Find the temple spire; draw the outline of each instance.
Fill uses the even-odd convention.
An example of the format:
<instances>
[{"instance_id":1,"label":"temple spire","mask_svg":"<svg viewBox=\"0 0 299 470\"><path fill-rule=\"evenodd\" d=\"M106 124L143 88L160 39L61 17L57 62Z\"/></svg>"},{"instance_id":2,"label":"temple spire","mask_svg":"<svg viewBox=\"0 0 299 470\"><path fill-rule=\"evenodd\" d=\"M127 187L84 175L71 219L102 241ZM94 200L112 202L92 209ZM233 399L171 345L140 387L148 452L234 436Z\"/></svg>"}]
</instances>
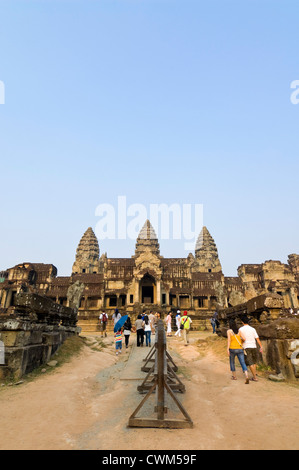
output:
<instances>
[{"instance_id":1,"label":"temple spire","mask_svg":"<svg viewBox=\"0 0 299 470\"><path fill-rule=\"evenodd\" d=\"M98 241L91 227L89 227L84 234L81 239L77 248L76 255L76 259L73 265L72 273L97 273L99 268L99 257L100 253Z\"/></svg>"},{"instance_id":2,"label":"temple spire","mask_svg":"<svg viewBox=\"0 0 299 470\"><path fill-rule=\"evenodd\" d=\"M135 255L137 255L145 251L151 251L156 254L160 256L160 252L158 240L156 233L152 225L149 220L146 220L138 236L136 243Z\"/></svg>"},{"instance_id":3,"label":"temple spire","mask_svg":"<svg viewBox=\"0 0 299 470\"><path fill-rule=\"evenodd\" d=\"M204 226L198 237L195 249L195 255L196 259L199 264L200 268L200 272L221 272L222 268L219 260L217 247L214 240L210 234L206 226Z\"/></svg>"}]
</instances>

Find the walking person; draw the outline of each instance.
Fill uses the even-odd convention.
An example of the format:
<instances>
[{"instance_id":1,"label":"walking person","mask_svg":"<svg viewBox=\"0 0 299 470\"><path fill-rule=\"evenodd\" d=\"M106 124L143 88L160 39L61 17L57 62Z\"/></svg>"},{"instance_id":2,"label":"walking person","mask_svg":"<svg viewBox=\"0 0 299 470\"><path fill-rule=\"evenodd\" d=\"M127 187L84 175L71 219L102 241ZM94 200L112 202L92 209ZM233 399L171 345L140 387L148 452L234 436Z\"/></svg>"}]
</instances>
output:
<instances>
[{"instance_id":1,"label":"walking person","mask_svg":"<svg viewBox=\"0 0 299 470\"><path fill-rule=\"evenodd\" d=\"M165 322L166 320L167 330L167 336L172 336L172 324L171 326L172 320L172 312L170 311L167 316Z\"/></svg>"},{"instance_id":2,"label":"walking person","mask_svg":"<svg viewBox=\"0 0 299 470\"><path fill-rule=\"evenodd\" d=\"M125 340L125 343L126 349L128 348L130 336L131 335L132 325L130 317L128 315L128 317L125 323L124 322L123 332Z\"/></svg>"},{"instance_id":3,"label":"walking person","mask_svg":"<svg viewBox=\"0 0 299 470\"><path fill-rule=\"evenodd\" d=\"M151 336L152 328L149 319L147 315L145 315L144 322L144 332L146 340L146 345L147 347L151 347Z\"/></svg>"},{"instance_id":4,"label":"walking person","mask_svg":"<svg viewBox=\"0 0 299 470\"><path fill-rule=\"evenodd\" d=\"M256 382L258 381L256 371L256 367L258 360L258 352L256 343L258 343L260 347L260 353L263 353L263 348L256 330L248 324L249 322L247 315L241 318L243 326L239 329L239 333L241 338L244 342L243 347L246 353L245 359L247 367L249 367L252 374L252 378L251 380Z\"/></svg>"},{"instance_id":5,"label":"walking person","mask_svg":"<svg viewBox=\"0 0 299 470\"><path fill-rule=\"evenodd\" d=\"M106 312L102 312L99 317L101 334L102 339L104 336L104 334L106 338L107 336L107 331L108 315L107 316Z\"/></svg>"},{"instance_id":6,"label":"walking person","mask_svg":"<svg viewBox=\"0 0 299 470\"><path fill-rule=\"evenodd\" d=\"M112 316L113 321L114 323L114 327L119 320L120 320L121 316L121 315L118 310L119 309L115 309L115 311Z\"/></svg>"},{"instance_id":7,"label":"walking person","mask_svg":"<svg viewBox=\"0 0 299 470\"><path fill-rule=\"evenodd\" d=\"M114 335L115 341L116 355L121 354L122 348L122 332L120 328Z\"/></svg>"},{"instance_id":8,"label":"walking person","mask_svg":"<svg viewBox=\"0 0 299 470\"><path fill-rule=\"evenodd\" d=\"M211 326L212 324L213 334L216 333L216 323L214 318L213 316L210 320Z\"/></svg>"},{"instance_id":9,"label":"walking person","mask_svg":"<svg viewBox=\"0 0 299 470\"><path fill-rule=\"evenodd\" d=\"M175 336L177 336L181 337L181 330L180 326L181 326L180 320L181 320L180 310L178 310L176 316L176 324L177 330L175 334Z\"/></svg>"},{"instance_id":10,"label":"walking person","mask_svg":"<svg viewBox=\"0 0 299 470\"><path fill-rule=\"evenodd\" d=\"M181 320L181 329L183 329L183 333L184 343L186 347L189 343L189 334L192 322L191 318L188 315L187 311L184 311Z\"/></svg>"},{"instance_id":11,"label":"walking person","mask_svg":"<svg viewBox=\"0 0 299 470\"><path fill-rule=\"evenodd\" d=\"M150 311L150 313L148 317L149 319L150 325L151 323L151 328L154 329L154 321L155 317L152 311Z\"/></svg>"},{"instance_id":12,"label":"walking person","mask_svg":"<svg viewBox=\"0 0 299 470\"><path fill-rule=\"evenodd\" d=\"M144 339L144 321L142 320L142 316L139 314L136 321L135 320L135 325L137 336L137 347L143 347Z\"/></svg>"},{"instance_id":13,"label":"walking person","mask_svg":"<svg viewBox=\"0 0 299 470\"><path fill-rule=\"evenodd\" d=\"M235 358L237 357L241 366L246 379L244 384L249 384L248 370L245 361L245 357L244 350L242 344L242 340L240 334L238 333L238 329L234 320L229 320L229 328L227 332L227 336L228 340L227 345L227 349L229 357L230 364L230 368L232 375L232 380L237 380L236 374L235 363Z\"/></svg>"},{"instance_id":14,"label":"walking person","mask_svg":"<svg viewBox=\"0 0 299 470\"><path fill-rule=\"evenodd\" d=\"M219 312L215 311L213 316L212 319L214 320L215 324L215 331L217 327L218 329L220 325L218 318L218 313Z\"/></svg>"}]
</instances>

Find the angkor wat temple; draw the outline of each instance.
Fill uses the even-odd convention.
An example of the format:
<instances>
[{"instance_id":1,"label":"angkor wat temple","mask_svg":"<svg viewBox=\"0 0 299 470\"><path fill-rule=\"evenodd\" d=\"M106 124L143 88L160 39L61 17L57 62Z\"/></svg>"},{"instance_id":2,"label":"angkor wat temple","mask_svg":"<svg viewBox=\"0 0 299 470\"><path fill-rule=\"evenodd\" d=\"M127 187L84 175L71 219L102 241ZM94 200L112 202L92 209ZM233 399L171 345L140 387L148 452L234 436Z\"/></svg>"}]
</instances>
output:
<instances>
[{"instance_id":1,"label":"angkor wat temple","mask_svg":"<svg viewBox=\"0 0 299 470\"><path fill-rule=\"evenodd\" d=\"M71 275L66 277L57 276L57 268L51 264L25 262L0 273L0 289L1 309L13 309L15 293L21 292L33 292L42 294L63 305L68 306L68 292L73 285L81 286L81 298L79 306L79 324L95 325L100 312L104 309L108 312L117 308L122 312L129 312L136 314L143 310L159 311L163 313L169 310L185 309L196 318L208 319L214 310L241 304L254 297L270 292L280 295L283 299L285 308L297 309L299 305L299 254L289 254L287 265L279 261L267 261L261 264L242 264L238 269L238 277L227 277L223 274L216 244L205 226L198 237L194 254L190 253L186 258L164 258L161 254L158 240L151 223L147 220L139 234L136 243L135 254L130 258L108 258L106 254L100 255L99 243L92 229L88 228L81 239L77 249L76 256Z\"/></svg>"}]
</instances>

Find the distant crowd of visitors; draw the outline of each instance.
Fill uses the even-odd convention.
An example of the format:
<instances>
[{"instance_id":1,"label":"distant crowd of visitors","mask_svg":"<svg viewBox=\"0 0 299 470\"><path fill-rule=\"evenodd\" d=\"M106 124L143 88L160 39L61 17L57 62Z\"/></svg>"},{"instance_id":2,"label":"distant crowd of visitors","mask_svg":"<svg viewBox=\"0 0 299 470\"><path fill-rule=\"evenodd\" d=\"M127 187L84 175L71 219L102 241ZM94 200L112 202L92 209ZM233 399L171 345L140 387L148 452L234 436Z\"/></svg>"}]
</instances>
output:
<instances>
[{"instance_id":1,"label":"distant crowd of visitors","mask_svg":"<svg viewBox=\"0 0 299 470\"><path fill-rule=\"evenodd\" d=\"M258 360L258 344L260 353L263 352L262 345L255 329L249 325L248 317L244 316L241 318L242 326L238 328L234 319L229 321L229 328L227 332L227 350L232 380L237 380L236 373L235 359L237 358L239 362L245 377L245 383L249 385L248 367L252 374L251 381L258 382L256 368ZM122 350L123 337L125 341L125 347L128 348L130 337L132 332L136 333L136 339L137 347L151 347L152 343L152 336L155 332L161 316L159 312L153 313L152 311L148 314L145 312L139 314L133 325L129 315L122 316L116 308L112 318L114 329L114 335L116 355L120 354ZM189 333L191 328L192 320L186 310L181 314L180 310L177 310L175 318L176 331L174 336L179 338L183 336L184 343L187 347L189 343ZM102 337L107 336L108 313L102 312L99 317L102 335ZM173 313L170 311L165 318L166 336L168 337L172 336L173 317ZM212 328L213 334L216 334L220 324L218 318L218 314L216 311L210 320Z\"/></svg>"},{"instance_id":2,"label":"distant crowd of visitors","mask_svg":"<svg viewBox=\"0 0 299 470\"><path fill-rule=\"evenodd\" d=\"M158 322L161 318L161 314L159 312L153 313L152 311L148 314L144 312L138 316L133 326L130 316L126 314L126 318L123 324L121 324L121 320L122 316L117 308L115 309L112 318L114 328L120 322L119 328L114 333L116 352L117 356L122 350L123 336L125 341L125 347L128 348L129 344L129 339L132 332L136 333L137 339L137 347L143 347L145 343L145 347L151 347L152 341L152 334L155 334L156 329ZM174 336L179 337L183 334L184 344L189 345L189 332L191 327L192 321L185 310L181 316L181 312L178 309L175 319L176 331ZM102 312L99 317L101 333L101 337L107 337L107 331L108 315L106 312ZM165 318L166 332L167 336L172 336L172 312L170 311Z\"/></svg>"}]
</instances>

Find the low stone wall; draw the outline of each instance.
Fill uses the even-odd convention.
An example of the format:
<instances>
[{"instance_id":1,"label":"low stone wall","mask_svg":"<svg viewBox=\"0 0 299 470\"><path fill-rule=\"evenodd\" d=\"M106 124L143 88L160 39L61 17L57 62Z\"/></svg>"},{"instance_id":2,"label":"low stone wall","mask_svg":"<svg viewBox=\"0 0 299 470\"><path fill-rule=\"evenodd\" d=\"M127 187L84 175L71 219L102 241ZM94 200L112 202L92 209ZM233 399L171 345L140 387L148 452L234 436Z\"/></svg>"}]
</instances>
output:
<instances>
[{"instance_id":1,"label":"low stone wall","mask_svg":"<svg viewBox=\"0 0 299 470\"><path fill-rule=\"evenodd\" d=\"M57 304L44 296L33 294L21 293L16 296L14 305L14 309L12 313L2 312L0 315L0 340L4 346L4 357L5 363L0 365L0 379L5 379L9 377L17 379L30 372L41 365L46 363L69 336L79 334L80 330L77 326L77 313L75 309L70 308Z\"/></svg>"},{"instance_id":2,"label":"low stone wall","mask_svg":"<svg viewBox=\"0 0 299 470\"><path fill-rule=\"evenodd\" d=\"M218 330L218 334L225 336L228 328L229 319L232 318L236 320L237 326L242 326L241 319L242 315L246 314L249 319L249 324L256 329L263 346L263 353L260 357L260 362L270 367L280 376L287 380L294 380L299 379L299 318L289 313L284 307L283 301L279 295L275 294L266 294L252 299L246 303L219 311L220 328Z\"/></svg>"}]
</instances>

